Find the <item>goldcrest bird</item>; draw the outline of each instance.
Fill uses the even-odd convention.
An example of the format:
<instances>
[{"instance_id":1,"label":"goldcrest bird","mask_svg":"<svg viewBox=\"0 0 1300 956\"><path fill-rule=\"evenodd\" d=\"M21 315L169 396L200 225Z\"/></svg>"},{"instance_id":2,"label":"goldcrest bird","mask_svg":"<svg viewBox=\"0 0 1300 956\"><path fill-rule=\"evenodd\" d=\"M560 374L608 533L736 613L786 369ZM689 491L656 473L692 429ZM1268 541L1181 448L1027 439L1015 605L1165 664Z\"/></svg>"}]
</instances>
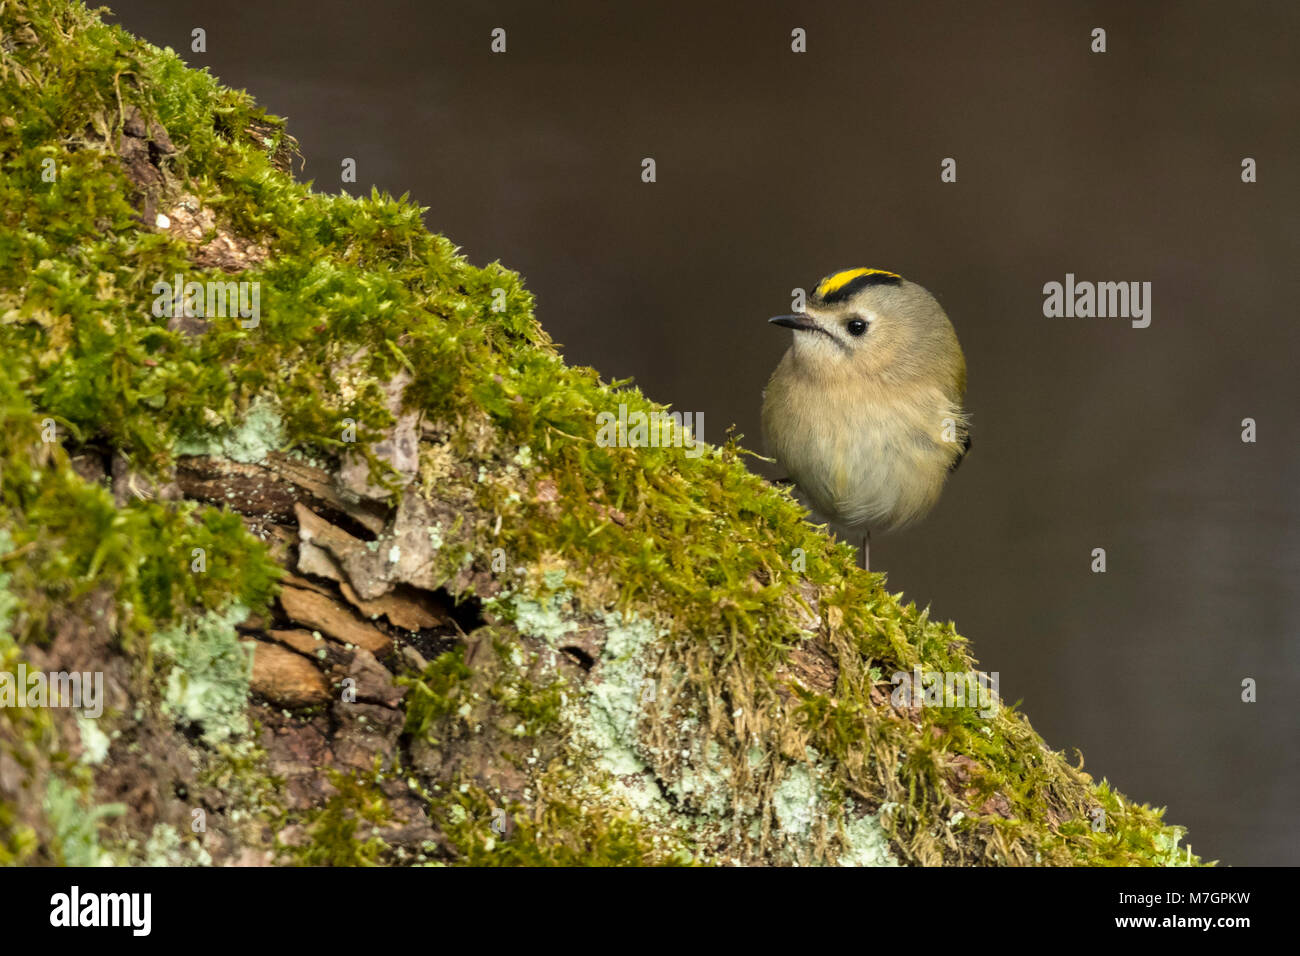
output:
<instances>
[{"instance_id":1,"label":"goldcrest bird","mask_svg":"<svg viewBox=\"0 0 1300 956\"><path fill-rule=\"evenodd\" d=\"M787 471L810 510L836 527L862 536L862 565L869 568L869 531L896 529L924 515L935 505L946 479L970 449L969 420L962 406L966 384L965 360L954 329L940 305L926 289L892 272L860 267L835 273L819 282L803 313L776 316L768 321L793 330L793 342L778 365L763 394L762 425L768 451Z\"/></svg>"}]
</instances>

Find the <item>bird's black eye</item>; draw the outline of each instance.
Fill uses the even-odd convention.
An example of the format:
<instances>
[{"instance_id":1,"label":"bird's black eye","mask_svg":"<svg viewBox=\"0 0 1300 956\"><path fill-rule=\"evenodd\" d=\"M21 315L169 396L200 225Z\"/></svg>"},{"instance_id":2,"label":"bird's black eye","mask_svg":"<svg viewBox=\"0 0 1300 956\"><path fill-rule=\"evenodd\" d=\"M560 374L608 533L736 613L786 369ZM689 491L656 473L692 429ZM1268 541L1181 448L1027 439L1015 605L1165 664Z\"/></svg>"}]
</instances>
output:
<instances>
[{"instance_id":1,"label":"bird's black eye","mask_svg":"<svg viewBox=\"0 0 1300 956\"><path fill-rule=\"evenodd\" d=\"M867 329L867 323L863 320L859 318L854 318L847 322L846 327L849 333L854 336L861 336Z\"/></svg>"}]
</instances>

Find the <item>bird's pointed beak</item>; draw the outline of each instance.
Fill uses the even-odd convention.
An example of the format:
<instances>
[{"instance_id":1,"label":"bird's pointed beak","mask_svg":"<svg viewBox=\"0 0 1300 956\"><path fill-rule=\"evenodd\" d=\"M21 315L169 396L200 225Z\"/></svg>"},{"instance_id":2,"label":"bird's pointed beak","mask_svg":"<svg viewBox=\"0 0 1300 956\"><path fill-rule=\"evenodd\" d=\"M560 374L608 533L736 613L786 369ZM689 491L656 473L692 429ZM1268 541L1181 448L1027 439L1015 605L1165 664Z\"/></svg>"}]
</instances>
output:
<instances>
[{"instance_id":1,"label":"bird's pointed beak","mask_svg":"<svg viewBox=\"0 0 1300 956\"><path fill-rule=\"evenodd\" d=\"M802 312L794 314L782 315L771 317L768 321L773 324L795 330L812 331L822 331L820 326L811 318Z\"/></svg>"}]
</instances>

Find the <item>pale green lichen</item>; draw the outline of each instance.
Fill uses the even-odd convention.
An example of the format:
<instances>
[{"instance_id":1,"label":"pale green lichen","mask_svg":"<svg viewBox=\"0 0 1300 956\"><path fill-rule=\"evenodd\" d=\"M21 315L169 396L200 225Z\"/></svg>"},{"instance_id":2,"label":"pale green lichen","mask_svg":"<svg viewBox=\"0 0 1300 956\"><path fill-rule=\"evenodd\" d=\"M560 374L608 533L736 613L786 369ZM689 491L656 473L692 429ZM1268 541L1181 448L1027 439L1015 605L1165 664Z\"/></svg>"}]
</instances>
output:
<instances>
[{"instance_id":1,"label":"pale green lichen","mask_svg":"<svg viewBox=\"0 0 1300 956\"><path fill-rule=\"evenodd\" d=\"M238 462L251 464L264 461L268 453L282 449L286 443L283 421L275 407L268 400L260 399L251 404L246 414L230 429L191 433L178 438L174 447L175 455L194 455L221 456Z\"/></svg>"},{"instance_id":2,"label":"pale green lichen","mask_svg":"<svg viewBox=\"0 0 1300 956\"><path fill-rule=\"evenodd\" d=\"M98 720L86 717L81 712L76 712L75 716L83 751L81 761L92 766L101 763L107 755L111 746L111 738L100 729Z\"/></svg>"},{"instance_id":3,"label":"pale green lichen","mask_svg":"<svg viewBox=\"0 0 1300 956\"><path fill-rule=\"evenodd\" d=\"M847 822L843 830L844 847L838 858L838 863L842 866L881 867L896 867L901 865L890 850L888 838L876 814L866 813ZM853 807L851 802L846 801L845 813L852 815Z\"/></svg>"},{"instance_id":4,"label":"pale green lichen","mask_svg":"<svg viewBox=\"0 0 1300 956\"><path fill-rule=\"evenodd\" d=\"M647 693L643 652L662 634L649 621L617 612L604 612L599 618L607 635L601 656L583 695L575 698L562 697L562 724L572 728L572 743L600 770L610 775L608 784L619 800L636 812L654 819L664 819L671 809L638 752L638 722L642 714L642 695ZM505 606L520 633L543 640L553 647L563 637L580 629L579 616L570 609L571 594L563 589L542 598L530 598L520 594L501 595L495 605ZM546 587L559 588L567 578L564 570L550 569L543 576Z\"/></svg>"},{"instance_id":5,"label":"pale green lichen","mask_svg":"<svg viewBox=\"0 0 1300 956\"><path fill-rule=\"evenodd\" d=\"M100 846L98 835L99 821L107 817L123 815L127 808L122 804L108 804L88 807L81 791L58 777L50 776L42 809L53 831L52 846L60 864L77 867L105 866L114 864L112 856Z\"/></svg>"},{"instance_id":6,"label":"pale green lichen","mask_svg":"<svg viewBox=\"0 0 1300 956\"><path fill-rule=\"evenodd\" d=\"M607 611L602 617L606 638L598 669L594 668L587 692L585 712L579 724L580 735L594 750L598 766L616 775L643 774L646 770L645 763L637 751L638 725L644 713L642 697L650 692L646 680L645 652L661 634L650 621Z\"/></svg>"},{"instance_id":7,"label":"pale green lichen","mask_svg":"<svg viewBox=\"0 0 1300 956\"><path fill-rule=\"evenodd\" d=\"M208 866L212 863L211 856L197 839L183 837L176 827L169 824L157 824L153 829L144 847L144 865L153 867Z\"/></svg>"},{"instance_id":8,"label":"pale green lichen","mask_svg":"<svg viewBox=\"0 0 1300 956\"><path fill-rule=\"evenodd\" d=\"M168 665L163 697L163 709L178 722L199 724L205 742L216 743L247 732L246 704L252 663L250 652L240 643L236 626L248 616L248 609L234 603L222 613L210 612L188 622L154 633L152 645L160 660Z\"/></svg>"},{"instance_id":9,"label":"pale green lichen","mask_svg":"<svg viewBox=\"0 0 1300 956\"><path fill-rule=\"evenodd\" d=\"M725 756L716 741L708 740L705 745L706 757L700 765L688 764L683 766L676 781L667 784L667 789L683 805L689 807L694 812L720 818L726 813L731 803L730 770L724 763Z\"/></svg>"},{"instance_id":10,"label":"pale green lichen","mask_svg":"<svg viewBox=\"0 0 1300 956\"><path fill-rule=\"evenodd\" d=\"M538 598L530 598L521 593L503 594L498 600L484 603L490 607L505 607L520 633L546 641L549 645L554 646L566 635L578 631L579 625L568 609L572 595L562 591Z\"/></svg>"},{"instance_id":11,"label":"pale green lichen","mask_svg":"<svg viewBox=\"0 0 1300 956\"><path fill-rule=\"evenodd\" d=\"M790 837L799 840L807 840L817 816L819 792L815 779L806 766L799 764L793 764L787 768L785 775L773 795L773 808L782 831Z\"/></svg>"},{"instance_id":12,"label":"pale green lichen","mask_svg":"<svg viewBox=\"0 0 1300 956\"><path fill-rule=\"evenodd\" d=\"M444 544L443 530L440 523L435 523L427 527L427 532L432 549L436 551L441 549ZM472 562L472 556L467 555L470 559Z\"/></svg>"}]
</instances>

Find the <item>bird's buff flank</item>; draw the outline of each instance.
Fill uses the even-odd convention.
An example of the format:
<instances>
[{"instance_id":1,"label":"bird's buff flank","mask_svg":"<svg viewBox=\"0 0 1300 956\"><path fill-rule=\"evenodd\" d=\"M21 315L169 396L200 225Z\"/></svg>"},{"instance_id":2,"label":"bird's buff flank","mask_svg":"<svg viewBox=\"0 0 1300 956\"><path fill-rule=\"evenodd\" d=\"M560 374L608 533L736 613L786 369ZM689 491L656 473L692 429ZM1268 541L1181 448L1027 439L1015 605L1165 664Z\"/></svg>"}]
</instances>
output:
<instances>
[{"instance_id":1,"label":"bird's buff flank","mask_svg":"<svg viewBox=\"0 0 1300 956\"><path fill-rule=\"evenodd\" d=\"M962 407L966 383L965 360L952 325L934 297L922 287L886 270L859 268L834 273L819 282L804 312L773 317L770 322L793 330L793 340L764 391L762 421L767 449L795 482L804 501L819 518L863 538L863 567L868 567L869 531L898 528L926 514L936 503L948 474L957 467L970 446L968 417Z\"/></svg>"}]
</instances>

